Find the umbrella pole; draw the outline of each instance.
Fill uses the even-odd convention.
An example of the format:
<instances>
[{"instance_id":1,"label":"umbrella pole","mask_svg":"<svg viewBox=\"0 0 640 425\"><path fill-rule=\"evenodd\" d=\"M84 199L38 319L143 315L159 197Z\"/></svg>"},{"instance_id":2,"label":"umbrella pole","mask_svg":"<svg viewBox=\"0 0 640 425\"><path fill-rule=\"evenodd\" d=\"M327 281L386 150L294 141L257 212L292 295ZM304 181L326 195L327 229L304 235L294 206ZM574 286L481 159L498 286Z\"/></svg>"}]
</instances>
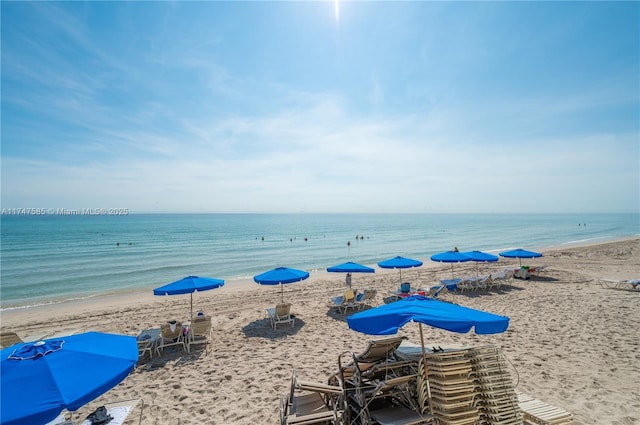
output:
<instances>
[{"instance_id":1,"label":"umbrella pole","mask_svg":"<svg viewBox=\"0 0 640 425\"><path fill-rule=\"evenodd\" d=\"M422 357L424 368L425 380L427 387L427 393L430 413L433 415L433 412L431 396L429 379L428 374L428 367L426 355L422 325L422 323L419 323L420 338L421 342L422 350Z\"/></svg>"},{"instance_id":2,"label":"umbrella pole","mask_svg":"<svg viewBox=\"0 0 640 425\"><path fill-rule=\"evenodd\" d=\"M191 312L190 321L193 317L193 293L190 293L190 308Z\"/></svg>"},{"instance_id":3,"label":"umbrella pole","mask_svg":"<svg viewBox=\"0 0 640 425\"><path fill-rule=\"evenodd\" d=\"M454 279L454 272L453 263L451 263L451 269L452 275L452 279Z\"/></svg>"},{"instance_id":4,"label":"umbrella pole","mask_svg":"<svg viewBox=\"0 0 640 425\"><path fill-rule=\"evenodd\" d=\"M284 298L283 285L281 281L279 284L281 288L281 303L284 303Z\"/></svg>"}]
</instances>

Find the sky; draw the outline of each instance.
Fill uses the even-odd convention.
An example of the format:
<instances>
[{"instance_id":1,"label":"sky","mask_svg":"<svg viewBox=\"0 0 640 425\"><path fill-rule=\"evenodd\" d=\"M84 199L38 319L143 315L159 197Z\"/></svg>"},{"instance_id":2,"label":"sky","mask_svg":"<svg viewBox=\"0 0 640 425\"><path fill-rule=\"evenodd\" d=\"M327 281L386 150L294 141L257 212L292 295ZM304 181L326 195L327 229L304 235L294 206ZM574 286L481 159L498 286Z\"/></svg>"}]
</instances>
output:
<instances>
[{"instance_id":1,"label":"sky","mask_svg":"<svg viewBox=\"0 0 640 425\"><path fill-rule=\"evenodd\" d=\"M511 213L640 212L640 2L386 2L382 1L320 2L55 2L1 1L1 208L126 208L129 212L220 213Z\"/></svg>"}]
</instances>

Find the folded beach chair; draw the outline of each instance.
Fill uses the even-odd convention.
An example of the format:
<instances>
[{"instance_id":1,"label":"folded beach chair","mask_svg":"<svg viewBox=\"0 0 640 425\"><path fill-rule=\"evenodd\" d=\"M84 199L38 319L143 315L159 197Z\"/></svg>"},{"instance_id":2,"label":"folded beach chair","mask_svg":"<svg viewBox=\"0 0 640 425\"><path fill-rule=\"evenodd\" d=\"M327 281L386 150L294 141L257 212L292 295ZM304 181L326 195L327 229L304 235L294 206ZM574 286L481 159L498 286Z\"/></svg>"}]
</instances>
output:
<instances>
[{"instance_id":1,"label":"folded beach chair","mask_svg":"<svg viewBox=\"0 0 640 425\"><path fill-rule=\"evenodd\" d=\"M337 408L338 404L335 400L342 395L342 389L339 387L331 387L327 385L305 383L301 385L296 378L295 369L292 373L291 383L288 395L280 400L280 421L281 425L300 425L326 423L339 424L341 415Z\"/></svg>"},{"instance_id":2,"label":"folded beach chair","mask_svg":"<svg viewBox=\"0 0 640 425\"><path fill-rule=\"evenodd\" d=\"M292 328L295 324L295 320L290 313L291 303L281 303L277 304L275 308L269 308L265 310L265 316L269 319L272 326L274 330L276 329L278 324L290 324Z\"/></svg>"},{"instance_id":3,"label":"folded beach chair","mask_svg":"<svg viewBox=\"0 0 640 425\"><path fill-rule=\"evenodd\" d=\"M174 346L182 346L182 349L186 351L185 343L183 333L182 327L182 323L178 321L171 321L173 322L163 323L160 328L161 330L160 335L158 339L156 350L159 357L161 354L161 350L164 350L165 347Z\"/></svg>"},{"instance_id":4,"label":"folded beach chair","mask_svg":"<svg viewBox=\"0 0 640 425\"><path fill-rule=\"evenodd\" d=\"M16 332L10 331L2 331L0 334L0 346L3 348L8 347L14 345L18 343L22 343L23 341L17 334Z\"/></svg>"},{"instance_id":5,"label":"folded beach chair","mask_svg":"<svg viewBox=\"0 0 640 425\"><path fill-rule=\"evenodd\" d=\"M197 316L192 320L187 336L187 351L190 352L192 345L201 344L205 344L205 350L207 353L212 340L212 327L211 316Z\"/></svg>"},{"instance_id":6,"label":"folded beach chair","mask_svg":"<svg viewBox=\"0 0 640 425\"><path fill-rule=\"evenodd\" d=\"M387 376L375 382L375 385L367 384L357 390L356 404L360 404L354 409L358 412L355 418L350 418L351 423L358 423L359 419L363 423L369 423L366 419L370 417L373 423L380 424L420 424L435 423L433 415L426 413L421 413L411 394L411 388L416 388L416 374L407 374L396 376ZM411 408L405 407L405 405L411 406Z\"/></svg>"}]
</instances>

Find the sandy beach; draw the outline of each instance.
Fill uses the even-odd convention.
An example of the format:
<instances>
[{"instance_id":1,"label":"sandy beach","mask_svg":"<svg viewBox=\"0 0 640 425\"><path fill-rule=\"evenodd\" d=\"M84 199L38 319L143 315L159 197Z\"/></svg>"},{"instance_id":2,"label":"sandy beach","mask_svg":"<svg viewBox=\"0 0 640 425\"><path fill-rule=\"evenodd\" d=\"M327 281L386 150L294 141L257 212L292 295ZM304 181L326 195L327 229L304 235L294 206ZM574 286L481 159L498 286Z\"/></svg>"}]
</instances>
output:
<instances>
[{"instance_id":1,"label":"sandy beach","mask_svg":"<svg viewBox=\"0 0 640 425\"><path fill-rule=\"evenodd\" d=\"M621 241L543 251L544 256L526 263L547 266L542 276L529 281L513 280L512 285L497 291L444 295L446 301L510 317L508 332L496 335L456 334L426 327L426 344L432 346L497 344L513 366L512 375L519 391L574 413L577 424L640 424L640 292L602 288L597 279L640 279L640 238ZM73 418L84 417L102 403L140 397L144 402L142 424L173 425L184 424L277 424L279 399L287 392L292 368L304 379L324 382L337 368L338 355L347 350L361 352L372 337L348 329L344 315L329 310L327 300L344 292L344 274L323 274L283 288L285 300L291 302L296 321L294 328L280 327L274 332L264 318L264 308L273 307L280 298L280 289L252 284L231 286L194 294L194 308L212 315L214 330L213 346L209 354L198 348L190 354L168 348L161 357L143 358L133 372L118 386L79 410ZM2 312L2 329L15 331L24 338L49 332L88 330L134 335L172 319L187 321L189 314L189 295L157 297L146 294L101 297L74 303ZM399 270L376 270L376 274L353 275L353 287L362 290L372 287L378 291L377 303L399 286ZM450 265L432 263L420 268L402 271L402 280L427 288L452 275ZM480 274L518 265L518 260L501 259L497 264L480 264ZM418 326L406 326L398 333L419 344ZM475 265L462 264L454 266L456 276L475 275ZM138 423L135 412L126 423Z\"/></svg>"}]
</instances>

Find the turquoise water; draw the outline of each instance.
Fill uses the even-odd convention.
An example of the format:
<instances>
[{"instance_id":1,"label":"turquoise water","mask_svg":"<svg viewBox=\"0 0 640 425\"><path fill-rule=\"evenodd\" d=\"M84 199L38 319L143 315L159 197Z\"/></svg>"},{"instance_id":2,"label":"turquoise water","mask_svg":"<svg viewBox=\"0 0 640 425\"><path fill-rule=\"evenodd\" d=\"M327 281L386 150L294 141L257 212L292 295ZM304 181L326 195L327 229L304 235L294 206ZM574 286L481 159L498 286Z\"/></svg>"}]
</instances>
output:
<instances>
[{"instance_id":1,"label":"turquoise water","mask_svg":"<svg viewBox=\"0 0 640 425\"><path fill-rule=\"evenodd\" d=\"M520 247L536 250L567 244L595 242L623 237L640 235L640 220L637 214L500 215L450 215L282 214L278 215L244 214L133 214L125 216L2 216L0 309L80 298L103 293L153 288L189 275L198 275L225 279L227 286L278 266L294 267L313 272L346 261L354 261L370 265L398 254L428 262L430 255L457 247L461 250L480 250L494 252Z\"/></svg>"}]
</instances>

